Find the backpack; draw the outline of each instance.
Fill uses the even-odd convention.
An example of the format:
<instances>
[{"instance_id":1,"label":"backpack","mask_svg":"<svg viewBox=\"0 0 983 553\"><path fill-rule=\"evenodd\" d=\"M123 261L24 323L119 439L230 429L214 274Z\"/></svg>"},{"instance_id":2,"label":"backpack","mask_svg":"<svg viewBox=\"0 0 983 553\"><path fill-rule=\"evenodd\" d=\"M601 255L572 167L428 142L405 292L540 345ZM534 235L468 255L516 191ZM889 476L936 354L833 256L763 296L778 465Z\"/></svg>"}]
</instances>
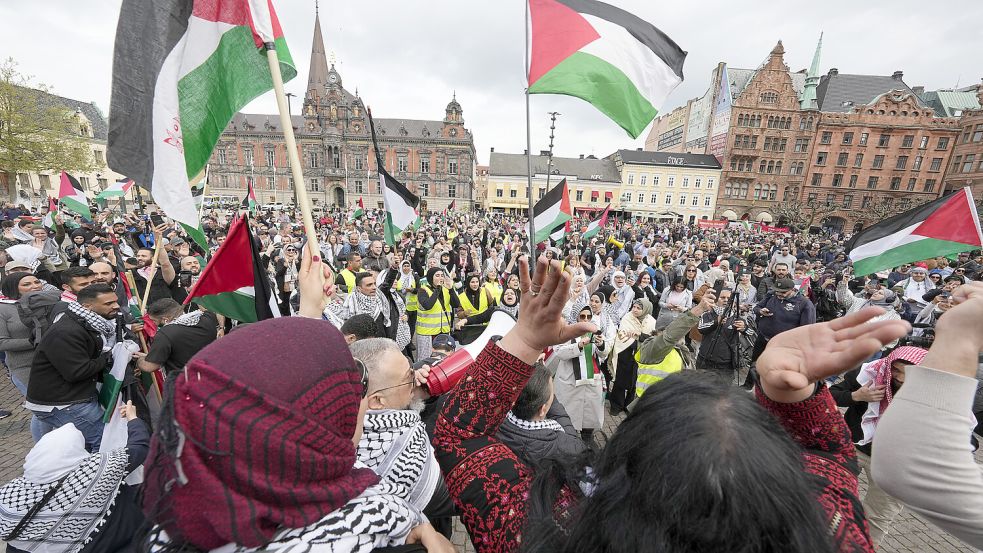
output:
<instances>
[{"instance_id":1,"label":"backpack","mask_svg":"<svg viewBox=\"0 0 983 553\"><path fill-rule=\"evenodd\" d=\"M18 301L18 313L21 321L30 331L30 341L35 347L51 324L51 315L54 308L61 300L61 292L57 290L43 290L25 294Z\"/></svg>"}]
</instances>

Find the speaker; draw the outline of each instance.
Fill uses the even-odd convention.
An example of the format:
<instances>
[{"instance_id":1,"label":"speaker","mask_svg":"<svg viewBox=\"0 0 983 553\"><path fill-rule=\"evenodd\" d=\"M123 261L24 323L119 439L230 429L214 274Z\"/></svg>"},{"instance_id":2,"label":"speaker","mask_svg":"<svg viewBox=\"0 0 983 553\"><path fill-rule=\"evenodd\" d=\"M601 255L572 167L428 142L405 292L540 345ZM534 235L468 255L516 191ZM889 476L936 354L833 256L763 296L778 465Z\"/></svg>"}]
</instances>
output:
<instances>
[{"instance_id":1,"label":"speaker","mask_svg":"<svg viewBox=\"0 0 983 553\"><path fill-rule=\"evenodd\" d=\"M441 395L449 391L460 381L479 354L493 337L497 336L501 337L510 331L516 322L512 316L502 311L495 311L490 318L486 329L476 340L452 353L431 367L427 382L427 387L431 396Z\"/></svg>"}]
</instances>

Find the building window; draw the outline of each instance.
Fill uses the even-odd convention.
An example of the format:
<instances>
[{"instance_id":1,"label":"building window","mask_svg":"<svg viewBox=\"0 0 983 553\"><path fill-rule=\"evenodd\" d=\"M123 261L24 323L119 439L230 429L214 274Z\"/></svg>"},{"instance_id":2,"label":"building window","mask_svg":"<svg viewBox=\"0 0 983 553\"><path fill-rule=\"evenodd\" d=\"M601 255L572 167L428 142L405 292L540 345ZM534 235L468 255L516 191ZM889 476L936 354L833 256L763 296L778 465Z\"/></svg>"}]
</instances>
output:
<instances>
[{"instance_id":1,"label":"building window","mask_svg":"<svg viewBox=\"0 0 983 553\"><path fill-rule=\"evenodd\" d=\"M855 156L854 165L855 168L859 168L862 167L863 158L863 154L858 152Z\"/></svg>"},{"instance_id":2,"label":"building window","mask_svg":"<svg viewBox=\"0 0 983 553\"><path fill-rule=\"evenodd\" d=\"M456 193L456 183L448 183L448 197L455 198L457 194Z\"/></svg>"},{"instance_id":3,"label":"building window","mask_svg":"<svg viewBox=\"0 0 983 553\"><path fill-rule=\"evenodd\" d=\"M862 203L861 208L866 209L871 207L873 198L870 196L864 196L862 199Z\"/></svg>"},{"instance_id":4,"label":"building window","mask_svg":"<svg viewBox=\"0 0 983 553\"><path fill-rule=\"evenodd\" d=\"M903 137L902 148L909 148L913 147L914 137L914 135L906 135Z\"/></svg>"},{"instance_id":5,"label":"building window","mask_svg":"<svg viewBox=\"0 0 983 553\"><path fill-rule=\"evenodd\" d=\"M430 191L429 182L422 182L420 185L421 196L424 197L430 196Z\"/></svg>"},{"instance_id":6,"label":"building window","mask_svg":"<svg viewBox=\"0 0 983 553\"><path fill-rule=\"evenodd\" d=\"M936 150L946 150L948 146L949 141L949 137L940 137L938 140Z\"/></svg>"},{"instance_id":7,"label":"building window","mask_svg":"<svg viewBox=\"0 0 983 553\"><path fill-rule=\"evenodd\" d=\"M907 186L907 191L914 191L916 186L917 179L913 177L909 179Z\"/></svg>"},{"instance_id":8,"label":"building window","mask_svg":"<svg viewBox=\"0 0 983 553\"><path fill-rule=\"evenodd\" d=\"M832 140L832 132L828 131L824 131L821 136L821 144L830 144Z\"/></svg>"},{"instance_id":9,"label":"building window","mask_svg":"<svg viewBox=\"0 0 983 553\"><path fill-rule=\"evenodd\" d=\"M627 202L631 202L633 197L633 193L629 191L630 192L625 192L624 195L623 201Z\"/></svg>"},{"instance_id":10,"label":"building window","mask_svg":"<svg viewBox=\"0 0 983 553\"><path fill-rule=\"evenodd\" d=\"M420 172L426 174L430 173L430 156L421 156L420 163Z\"/></svg>"},{"instance_id":11,"label":"building window","mask_svg":"<svg viewBox=\"0 0 983 553\"><path fill-rule=\"evenodd\" d=\"M397 157L397 172L406 172L408 169L408 163L406 155L401 155Z\"/></svg>"},{"instance_id":12,"label":"building window","mask_svg":"<svg viewBox=\"0 0 983 553\"><path fill-rule=\"evenodd\" d=\"M899 156L897 159L896 166L896 170L904 170L906 167L908 159L908 156Z\"/></svg>"},{"instance_id":13,"label":"building window","mask_svg":"<svg viewBox=\"0 0 983 553\"><path fill-rule=\"evenodd\" d=\"M861 133L859 143L860 146L866 146L868 141L869 135L869 133L863 132L865 133Z\"/></svg>"},{"instance_id":14,"label":"building window","mask_svg":"<svg viewBox=\"0 0 983 553\"><path fill-rule=\"evenodd\" d=\"M835 187L840 187L842 183L843 174L834 174L833 177L832 182L832 186Z\"/></svg>"},{"instance_id":15,"label":"building window","mask_svg":"<svg viewBox=\"0 0 983 553\"><path fill-rule=\"evenodd\" d=\"M517 196L517 192L515 189L511 189L510 192L510 198L516 198Z\"/></svg>"},{"instance_id":16,"label":"building window","mask_svg":"<svg viewBox=\"0 0 983 553\"><path fill-rule=\"evenodd\" d=\"M503 191L501 188L497 188L496 191L496 197L498 198L502 198L503 196Z\"/></svg>"},{"instance_id":17,"label":"building window","mask_svg":"<svg viewBox=\"0 0 983 553\"><path fill-rule=\"evenodd\" d=\"M103 178L97 178L97 185L100 190L105 190L108 185L107 179ZM48 183L46 179L41 179L41 188L44 189ZM43 177L47 177L47 175L42 175Z\"/></svg>"},{"instance_id":18,"label":"building window","mask_svg":"<svg viewBox=\"0 0 983 553\"><path fill-rule=\"evenodd\" d=\"M224 148L220 148L217 152L217 160L219 164L226 164L227 162L227 153L225 149Z\"/></svg>"},{"instance_id":19,"label":"building window","mask_svg":"<svg viewBox=\"0 0 983 553\"><path fill-rule=\"evenodd\" d=\"M51 186L50 181L50 176L45 174L40 174L39 177L40 188L43 190L50 190ZM106 179L99 179L101 185ZM100 187L103 189L106 187L102 186Z\"/></svg>"},{"instance_id":20,"label":"building window","mask_svg":"<svg viewBox=\"0 0 983 553\"><path fill-rule=\"evenodd\" d=\"M854 132L844 132L842 140L842 144L847 145L848 145L852 144L854 136Z\"/></svg>"},{"instance_id":21,"label":"building window","mask_svg":"<svg viewBox=\"0 0 983 553\"><path fill-rule=\"evenodd\" d=\"M760 95L760 102L764 104L773 104L777 103L778 99L777 93L773 92L765 92Z\"/></svg>"},{"instance_id":22,"label":"building window","mask_svg":"<svg viewBox=\"0 0 983 553\"><path fill-rule=\"evenodd\" d=\"M691 206L696 207L699 205L699 195L694 195L692 198L691 202Z\"/></svg>"},{"instance_id":23,"label":"building window","mask_svg":"<svg viewBox=\"0 0 983 553\"><path fill-rule=\"evenodd\" d=\"M972 137L972 142L979 142L983 141L983 124L979 124L975 126L974 131Z\"/></svg>"},{"instance_id":24,"label":"building window","mask_svg":"<svg viewBox=\"0 0 983 553\"><path fill-rule=\"evenodd\" d=\"M455 158L448 158L448 174L454 175L458 174L458 160Z\"/></svg>"},{"instance_id":25,"label":"building window","mask_svg":"<svg viewBox=\"0 0 983 553\"><path fill-rule=\"evenodd\" d=\"M634 185L634 180L635 175L633 173L629 173L628 176L627 184L630 185Z\"/></svg>"},{"instance_id":26,"label":"building window","mask_svg":"<svg viewBox=\"0 0 983 553\"><path fill-rule=\"evenodd\" d=\"M646 174L642 174L641 176L640 174L640 184L641 186L645 186L647 183L647 176Z\"/></svg>"},{"instance_id":27,"label":"building window","mask_svg":"<svg viewBox=\"0 0 983 553\"><path fill-rule=\"evenodd\" d=\"M842 152L838 154L837 162L836 165L839 166L846 166L846 165L848 161L848 155L850 155L846 152Z\"/></svg>"},{"instance_id":28,"label":"building window","mask_svg":"<svg viewBox=\"0 0 983 553\"><path fill-rule=\"evenodd\" d=\"M652 185L656 187L659 186L660 180L660 176L658 175L654 175L653 174Z\"/></svg>"},{"instance_id":29,"label":"building window","mask_svg":"<svg viewBox=\"0 0 983 553\"><path fill-rule=\"evenodd\" d=\"M821 166L826 165L827 155L828 157L828 152L818 152L816 160L816 164Z\"/></svg>"},{"instance_id":30,"label":"building window","mask_svg":"<svg viewBox=\"0 0 983 553\"><path fill-rule=\"evenodd\" d=\"M794 152L798 152L803 153L808 150L809 138L798 138L795 142L794 148Z\"/></svg>"},{"instance_id":31,"label":"building window","mask_svg":"<svg viewBox=\"0 0 983 553\"><path fill-rule=\"evenodd\" d=\"M809 193L807 197L807 201L810 205L811 204L815 203L818 197L818 193Z\"/></svg>"},{"instance_id":32,"label":"building window","mask_svg":"<svg viewBox=\"0 0 983 553\"><path fill-rule=\"evenodd\" d=\"M872 166L873 169L880 169L882 168L884 159L884 155L875 155L875 157Z\"/></svg>"},{"instance_id":33,"label":"building window","mask_svg":"<svg viewBox=\"0 0 983 553\"><path fill-rule=\"evenodd\" d=\"M684 206L686 203L686 198L687 198L686 194L680 194L679 201L679 205Z\"/></svg>"},{"instance_id":34,"label":"building window","mask_svg":"<svg viewBox=\"0 0 983 553\"><path fill-rule=\"evenodd\" d=\"M364 193L364 185L363 181L357 179L354 183L355 188L355 192L360 194Z\"/></svg>"},{"instance_id":35,"label":"building window","mask_svg":"<svg viewBox=\"0 0 983 553\"><path fill-rule=\"evenodd\" d=\"M811 185L814 186L820 186L821 184L822 178L822 174L818 173L814 173L812 176Z\"/></svg>"},{"instance_id":36,"label":"building window","mask_svg":"<svg viewBox=\"0 0 983 553\"><path fill-rule=\"evenodd\" d=\"M682 187L684 188L688 188L689 186L689 178L688 176L684 176L682 180Z\"/></svg>"},{"instance_id":37,"label":"building window","mask_svg":"<svg viewBox=\"0 0 983 553\"><path fill-rule=\"evenodd\" d=\"M892 177L892 178L890 182L890 190L894 190L895 191L900 189L901 179L901 177Z\"/></svg>"},{"instance_id":38,"label":"building window","mask_svg":"<svg viewBox=\"0 0 983 553\"><path fill-rule=\"evenodd\" d=\"M656 204L658 196L657 193L652 193L650 197L650 203L652 204Z\"/></svg>"},{"instance_id":39,"label":"building window","mask_svg":"<svg viewBox=\"0 0 983 553\"><path fill-rule=\"evenodd\" d=\"M382 194L382 186L381 182L378 179L374 181L375 194Z\"/></svg>"},{"instance_id":40,"label":"building window","mask_svg":"<svg viewBox=\"0 0 983 553\"><path fill-rule=\"evenodd\" d=\"M575 201L579 202L583 201L583 191L578 189L575 193Z\"/></svg>"},{"instance_id":41,"label":"building window","mask_svg":"<svg viewBox=\"0 0 983 553\"><path fill-rule=\"evenodd\" d=\"M269 150L265 150L265 158L267 167L273 167L275 164L275 151L271 149L267 149Z\"/></svg>"},{"instance_id":42,"label":"building window","mask_svg":"<svg viewBox=\"0 0 983 553\"><path fill-rule=\"evenodd\" d=\"M939 172L941 169L942 158L933 158L930 167L929 172Z\"/></svg>"},{"instance_id":43,"label":"building window","mask_svg":"<svg viewBox=\"0 0 983 553\"><path fill-rule=\"evenodd\" d=\"M667 180L667 185L670 189L671 188L674 186L674 181L675 177L673 176L669 176Z\"/></svg>"},{"instance_id":44,"label":"building window","mask_svg":"<svg viewBox=\"0 0 983 553\"><path fill-rule=\"evenodd\" d=\"M708 178L707 181L706 185L706 189L713 189L714 185L714 179L712 178Z\"/></svg>"},{"instance_id":45,"label":"building window","mask_svg":"<svg viewBox=\"0 0 983 553\"><path fill-rule=\"evenodd\" d=\"M665 204L666 205L671 205L672 203L672 195L671 193L666 195Z\"/></svg>"},{"instance_id":46,"label":"building window","mask_svg":"<svg viewBox=\"0 0 983 553\"><path fill-rule=\"evenodd\" d=\"M538 190L538 199L542 199L545 195L546 191L546 188L544 187L540 187Z\"/></svg>"},{"instance_id":47,"label":"building window","mask_svg":"<svg viewBox=\"0 0 983 553\"><path fill-rule=\"evenodd\" d=\"M872 176L868 178L867 189L876 189L878 184L879 177L875 176Z\"/></svg>"},{"instance_id":48,"label":"building window","mask_svg":"<svg viewBox=\"0 0 983 553\"><path fill-rule=\"evenodd\" d=\"M847 209L852 208L853 204L853 195L844 195L843 200L842 207Z\"/></svg>"},{"instance_id":49,"label":"building window","mask_svg":"<svg viewBox=\"0 0 983 553\"><path fill-rule=\"evenodd\" d=\"M934 192L935 185L936 183L936 179L926 179L923 188L923 192L927 192L929 193Z\"/></svg>"},{"instance_id":50,"label":"building window","mask_svg":"<svg viewBox=\"0 0 983 553\"><path fill-rule=\"evenodd\" d=\"M878 143L878 147L886 147L889 145L890 135L886 134L881 134L879 137Z\"/></svg>"},{"instance_id":51,"label":"building window","mask_svg":"<svg viewBox=\"0 0 983 553\"><path fill-rule=\"evenodd\" d=\"M321 186L320 179L316 178L309 179L309 184L310 190L316 192L320 192Z\"/></svg>"},{"instance_id":52,"label":"building window","mask_svg":"<svg viewBox=\"0 0 983 553\"><path fill-rule=\"evenodd\" d=\"M961 172L966 173L972 172L972 168L975 158L975 154L967 154L964 160Z\"/></svg>"},{"instance_id":53,"label":"building window","mask_svg":"<svg viewBox=\"0 0 983 553\"><path fill-rule=\"evenodd\" d=\"M708 195L704 197L704 207L711 207L712 201L712 195Z\"/></svg>"},{"instance_id":54,"label":"building window","mask_svg":"<svg viewBox=\"0 0 983 553\"><path fill-rule=\"evenodd\" d=\"M929 138L928 136L925 136L921 137L920 142L919 149L926 149L928 145Z\"/></svg>"},{"instance_id":55,"label":"building window","mask_svg":"<svg viewBox=\"0 0 983 553\"><path fill-rule=\"evenodd\" d=\"M354 156L354 166L355 170L363 170L363 157L360 155L362 154L358 154Z\"/></svg>"},{"instance_id":56,"label":"building window","mask_svg":"<svg viewBox=\"0 0 983 553\"><path fill-rule=\"evenodd\" d=\"M337 169L341 169L341 162L340 149L337 147L332 148L332 153L333 167Z\"/></svg>"},{"instance_id":57,"label":"building window","mask_svg":"<svg viewBox=\"0 0 983 553\"><path fill-rule=\"evenodd\" d=\"M694 184L694 188L698 188L697 189L701 188L702 180L702 178L700 177L696 177L695 180Z\"/></svg>"},{"instance_id":58,"label":"building window","mask_svg":"<svg viewBox=\"0 0 983 553\"><path fill-rule=\"evenodd\" d=\"M643 192L639 192L637 201L638 201L639 204L644 204L645 202L644 198L644 194Z\"/></svg>"},{"instance_id":59,"label":"building window","mask_svg":"<svg viewBox=\"0 0 983 553\"><path fill-rule=\"evenodd\" d=\"M857 175L851 175L849 181L849 188L856 188L858 177Z\"/></svg>"},{"instance_id":60,"label":"building window","mask_svg":"<svg viewBox=\"0 0 983 553\"><path fill-rule=\"evenodd\" d=\"M828 193L826 199L826 205L830 206L835 204L836 199L836 195L833 193Z\"/></svg>"},{"instance_id":61,"label":"building window","mask_svg":"<svg viewBox=\"0 0 983 553\"><path fill-rule=\"evenodd\" d=\"M912 170L915 171L919 171L921 168L923 157L921 156L916 156L914 159Z\"/></svg>"},{"instance_id":62,"label":"building window","mask_svg":"<svg viewBox=\"0 0 983 553\"><path fill-rule=\"evenodd\" d=\"M761 199L761 190L762 186L760 183L756 183L754 187L753 199L756 200ZM766 191L765 196L767 196L767 192Z\"/></svg>"}]
</instances>

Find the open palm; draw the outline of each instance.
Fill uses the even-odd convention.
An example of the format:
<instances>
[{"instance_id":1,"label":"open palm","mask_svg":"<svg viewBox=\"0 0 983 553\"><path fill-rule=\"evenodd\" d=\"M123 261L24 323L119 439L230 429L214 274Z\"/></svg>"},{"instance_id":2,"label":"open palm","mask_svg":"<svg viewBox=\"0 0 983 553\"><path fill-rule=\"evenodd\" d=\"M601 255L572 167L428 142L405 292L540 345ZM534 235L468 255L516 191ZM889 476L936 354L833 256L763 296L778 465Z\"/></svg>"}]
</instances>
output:
<instances>
[{"instance_id":1,"label":"open palm","mask_svg":"<svg viewBox=\"0 0 983 553\"><path fill-rule=\"evenodd\" d=\"M849 370L878 351L887 344L905 335L910 327L906 321L892 320L868 323L872 319L884 313L883 309L875 307L868 307L850 315L829 322L807 325L781 333L770 340L764 352L757 361L757 369L766 392L771 397L772 391L780 393L804 390L817 381Z\"/></svg>"}]
</instances>

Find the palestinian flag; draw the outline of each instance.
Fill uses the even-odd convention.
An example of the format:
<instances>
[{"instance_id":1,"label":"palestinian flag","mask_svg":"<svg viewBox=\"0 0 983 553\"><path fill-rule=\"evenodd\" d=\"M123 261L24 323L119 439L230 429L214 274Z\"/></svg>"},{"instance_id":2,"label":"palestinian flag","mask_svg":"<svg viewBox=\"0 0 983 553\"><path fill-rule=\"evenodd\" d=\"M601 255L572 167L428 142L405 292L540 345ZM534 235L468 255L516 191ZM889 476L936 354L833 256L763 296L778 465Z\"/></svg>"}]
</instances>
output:
<instances>
[{"instance_id":1,"label":"palestinian flag","mask_svg":"<svg viewBox=\"0 0 983 553\"><path fill-rule=\"evenodd\" d=\"M554 245L560 245L565 239L566 234L569 230L570 221L568 219L562 226L558 227L555 231L550 234L550 239Z\"/></svg>"},{"instance_id":2,"label":"palestinian flag","mask_svg":"<svg viewBox=\"0 0 983 553\"><path fill-rule=\"evenodd\" d=\"M180 223L186 233L200 248L202 252L207 252L209 248L205 234L199 218L199 222L197 228L184 223ZM191 185L192 196L196 210L200 213L202 207L208 172L206 167L205 178L201 180L196 184Z\"/></svg>"},{"instance_id":3,"label":"palestinian flag","mask_svg":"<svg viewBox=\"0 0 983 553\"><path fill-rule=\"evenodd\" d=\"M49 202L48 211L45 215L42 221L43 226L54 232L56 229L55 217L58 213L58 207L54 199L49 197Z\"/></svg>"},{"instance_id":4,"label":"palestinian flag","mask_svg":"<svg viewBox=\"0 0 983 553\"><path fill-rule=\"evenodd\" d=\"M109 186L104 190L98 193L95 197L98 199L104 200L115 197L123 197L130 189L134 183L132 179L122 179Z\"/></svg>"},{"instance_id":5,"label":"palestinian flag","mask_svg":"<svg viewBox=\"0 0 983 553\"><path fill-rule=\"evenodd\" d=\"M590 222L582 236L583 239L587 240L593 237L606 227L610 208L610 204L608 204L598 219Z\"/></svg>"},{"instance_id":6,"label":"palestinian flag","mask_svg":"<svg viewBox=\"0 0 983 553\"><path fill-rule=\"evenodd\" d=\"M255 216L258 206L258 202L256 198L253 186L251 181L247 179L247 193L241 203L241 210L248 210L250 214Z\"/></svg>"},{"instance_id":7,"label":"palestinian flag","mask_svg":"<svg viewBox=\"0 0 983 553\"><path fill-rule=\"evenodd\" d=\"M110 168L131 178L150 191L156 204L171 218L194 230L201 227L190 184L200 179L219 137L234 114L252 100L272 88L272 79L266 50L276 49L284 82L296 76L296 71L270 0L124 0L117 26L107 155Z\"/></svg>"},{"instance_id":8,"label":"palestinian flag","mask_svg":"<svg viewBox=\"0 0 983 553\"><path fill-rule=\"evenodd\" d=\"M446 215L451 212L455 210L456 204L456 199L455 199L446 207L444 211L444 215Z\"/></svg>"},{"instance_id":9,"label":"palestinian flag","mask_svg":"<svg viewBox=\"0 0 983 553\"><path fill-rule=\"evenodd\" d=\"M983 247L983 236L970 188L959 191L890 218L858 233L846 245L847 253L854 263L855 274L866 275L901 265L938 256L946 256L954 253L971 251Z\"/></svg>"},{"instance_id":10,"label":"palestinian flag","mask_svg":"<svg viewBox=\"0 0 983 553\"><path fill-rule=\"evenodd\" d=\"M364 207L364 203L362 197L360 197L357 204L358 206L349 218L349 222L354 221L364 216L365 212Z\"/></svg>"},{"instance_id":11,"label":"palestinian flag","mask_svg":"<svg viewBox=\"0 0 983 553\"><path fill-rule=\"evenodd\" d=\"M279 312L266 273L260 264L259 253L248 226L248 216L235 219L231 226L226 239L203 270L197 283L193 286L184 302L185 306L194 301L208 310L242 322L254 322L278 316Z\"/></svg>"},{"instance_id":12,"label":"palestinian flag","mask_svg":"<svg viewBox=\"0 0 983 553\"><path fill-rule=\"evenodd\" d=\"M93 218L92 214L89 208L88 199L81 186L78 180L63 171L61 174L59 195L58 200L62 207L70 210L89 219Z\"/></svg>"},{"instance_id":13,"label":"palestinian flag","mask_svg":"<svg viewBox=\"0 0 983 553\"><path fill-rule=\"evenodd\" d=\"M545 242L556 229L572 218L572 211L569 199L566 179L563 179L560 183L548 191L535 205L533 209L534 217L533 222L535 230L535 243Z\"/></svg>"},{"instance_id":14,"label":"palestinian flag","mask_svg":"<svg viewBox=\"0 0 983 553\"><path fill-rule=\"evenodd\" d=\"M385 211L385 222L384 226L386 242L391 245L396 245L401 238L402 232L407 229L416 229L419 223L419 215L417 209L421 200L411 192L406 187L387 172L378 145L371 110L367 109L373 145L376 154L377 164Z\"/></svg>"},{"instance_id":15,"label":"palestinian flag","mask_svg":"<svg viewBox=\"0 0 983 553\"><path fill-rule=\"evenodd\" d=\"M624 129L634 138L638 137L655 117L667 96L683 79L682 69L686 54L674 41L653 25L619 8L594 0L528 0L531 20L531 41L528 72L529 94L550 93L574 96L590 103Z\"/></svg>"}]
</instances>

